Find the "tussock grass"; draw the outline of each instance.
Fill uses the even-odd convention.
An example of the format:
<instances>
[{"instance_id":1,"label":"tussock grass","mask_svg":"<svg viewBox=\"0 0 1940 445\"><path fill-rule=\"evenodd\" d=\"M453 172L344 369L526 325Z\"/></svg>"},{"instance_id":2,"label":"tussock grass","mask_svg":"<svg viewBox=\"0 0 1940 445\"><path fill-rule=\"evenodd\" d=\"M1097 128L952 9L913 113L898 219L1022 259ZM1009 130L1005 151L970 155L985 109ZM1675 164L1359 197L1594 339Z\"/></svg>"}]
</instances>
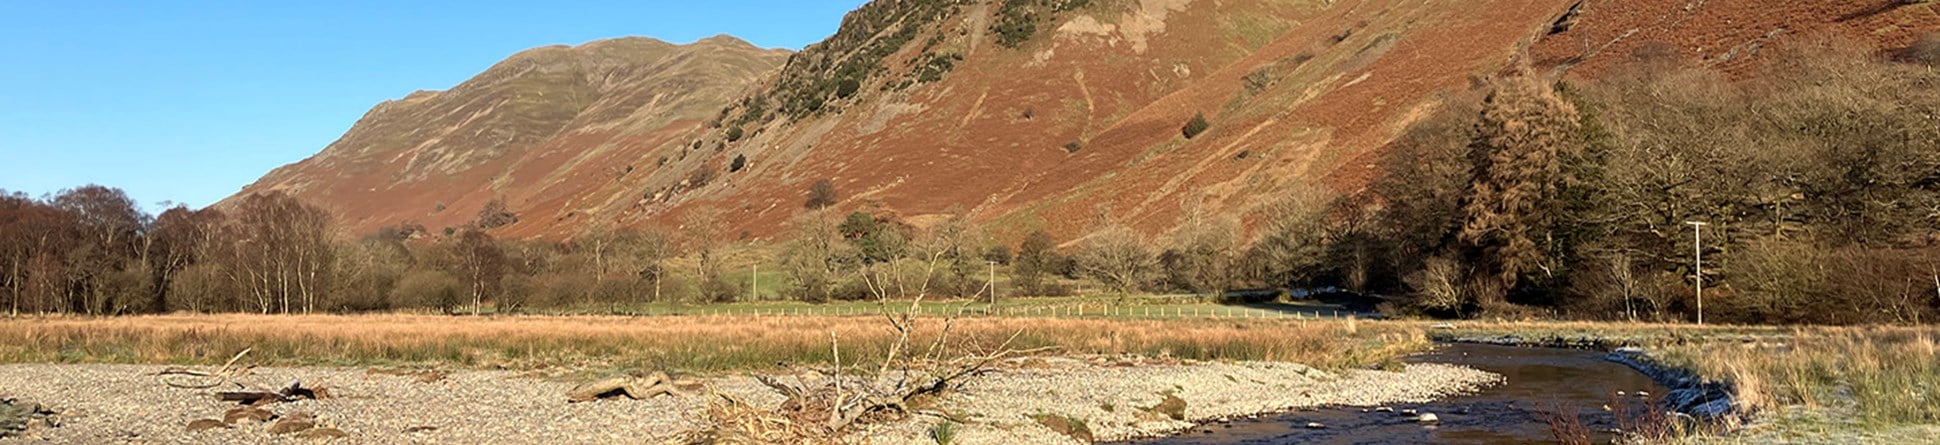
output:
<instances>
[{"instance_id":1,"label":"tussock grass","mask_svg":"<svg viewBox=\"0 0 1940 445\"><path fill-rule=\"evenodd\" d=\"M1732 381L1741 406L1757 413L1778 414L1787 409L1829 410L1850 413L1861 420L1882 425L1940 423L1940 346L1935 340L1940 328L1869 327L1865 328L1802 328L1782 342L1754 342L1695 344L1668 348L1666 356L1691 365L1700 375Z\"/></svg>"},{"instance_id":2,"label":"tussock grass","mask_svg":"<svg viewBox=\"0 0 1940 445\"><path fill-rule=\"evenodd\" d=\"M831 363L831 332L841 342L843 362L878 360L894 337L879 317L632 317L558 316L454 317L423 315L323 315L273 316L228 314L89 318L0 319L0 362L61 362L219 364L244 348L252 349L251 358L261 364L376 366L426 364L473 368L544 369L647 368L702 372L763 368L779 362ZM971 348L993 348L1015 335L1013 349L1053 347L1062 354L1130 354L1200 360L1264 360L1298 362L1325 368L1367 367L1429 345L1421 330L1410 325L1362 322L1258 320L1138 321L1020 318L971 318L956 320L949 338ZM940 329L943 323L924 323L928 330ZM917 332L927 339L937 332Z\"/></svg>"}]
</instances>

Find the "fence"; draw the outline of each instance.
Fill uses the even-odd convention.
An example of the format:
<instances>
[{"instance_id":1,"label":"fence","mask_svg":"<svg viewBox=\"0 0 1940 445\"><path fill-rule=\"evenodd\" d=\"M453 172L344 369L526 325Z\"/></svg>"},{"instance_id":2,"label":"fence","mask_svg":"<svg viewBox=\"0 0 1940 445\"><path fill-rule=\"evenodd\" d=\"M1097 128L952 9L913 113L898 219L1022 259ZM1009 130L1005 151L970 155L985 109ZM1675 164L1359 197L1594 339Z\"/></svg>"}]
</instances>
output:
<instances>
[{"instance_id":1,"label":"fence","mask_svg":"<svg viewBox=\"0 0 1940 445\"><path fill-rule=\"evenodd\" d=\"M1347 317L1374 318L1369 314L1334 309L1314 308L1281 309L1239 306L1155 306L1092 304L1002 307L951 305L924 305L918 311L921 316L1066 318L1113 319L1266 319L1302 320ZM804 316L819 317L848 317L877 316L908 311L910 307L893 304L886 306L853 306L745 307L723 306L706 306L650 309L624 313L636 316L741 316L774 317Z\"/></svg>"}]
</instances>

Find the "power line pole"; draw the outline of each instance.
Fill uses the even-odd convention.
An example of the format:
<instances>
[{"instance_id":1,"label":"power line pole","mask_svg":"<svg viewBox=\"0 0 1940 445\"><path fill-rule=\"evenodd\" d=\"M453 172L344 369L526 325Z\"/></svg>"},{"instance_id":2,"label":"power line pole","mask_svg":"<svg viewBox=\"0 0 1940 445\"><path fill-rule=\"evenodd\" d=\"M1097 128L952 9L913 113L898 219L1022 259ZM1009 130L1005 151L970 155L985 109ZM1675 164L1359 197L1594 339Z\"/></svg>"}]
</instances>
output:
<instances>
[{"instance_id":1,"label":"power line pole","mask_svg":"<svg viewBox=\"0 0 1940 445\"><path fill-rule=\"evenodd\" d=\"M987 261L990 267L989 281L987 283L990 292L989 301L993 305L997 302L997 290L994 285L995 269L997 262L995 261Z\"/></svg>"},{"instance_id":2,"label":"power line pole","mask_svg":"<svg viewBox=\"0 0 1940 445\"><path fill-rule=\"evenodd\" d=\"M1702 326L1704 322L1703 313L1703 300L1702 295L1704 279L1702 269L1702 240L1701 233L1704 226L1708 225L1708 223L1691 221L1685 223L1694 227L1694 250L1696 289L1697 313L1697 324Z\"/></svg>"}]
</instances>

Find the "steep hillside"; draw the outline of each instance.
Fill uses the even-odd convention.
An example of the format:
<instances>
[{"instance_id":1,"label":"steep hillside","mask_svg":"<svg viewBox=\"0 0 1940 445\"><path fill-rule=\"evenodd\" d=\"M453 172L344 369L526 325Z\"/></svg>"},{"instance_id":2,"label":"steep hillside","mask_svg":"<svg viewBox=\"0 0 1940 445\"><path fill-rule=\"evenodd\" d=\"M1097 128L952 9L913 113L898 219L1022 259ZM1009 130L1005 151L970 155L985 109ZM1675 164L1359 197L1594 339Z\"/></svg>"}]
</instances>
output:
<instances>
[{"instance_id":1,"label":"steep hillside","mask_svg":"<svg viewBox=\"0 0 1940 445\"><path fill-rule=\"evenodd\" d=\"M311 158L274 170L238 195L280 189L336 211L344 233L367 234L380 227L410 222L435 229L469 222L488 201L501 198L525 219L502 229L511 233L536 232L566 221L577 212L638 199L629 183L637 178L637 170L654 168L650 152L683 142L707 119L787 58L787 51L761 49L725 35L679 46L641 37L605 40L573 47L551 46L521 52L448 91L421 91L375 106L340 139Z\"/></svg>"},{"instance_id":2,"label":"steep hillside","mask_svg":"<svg viewBox=\"0 0 1940 445\"><path fill-rule=\"evenodd\" d=\"M434 228L468 221L485 201L501 195L522 220L499 231L514 237L564 237L595 224L674 226L695 208L725 212L724 233L771 236L799 212L810 184L829 178L839 193L838 210L866 209L900 215L918 226L949 212L967 212L1005 237L1041 227L1066 240L1082 235L1103 214L1155 233L1173 225L1185 201L1204 211L1257 218L1261 206L1290 189L1320 187L1346 193L1366 185L1385 146L1404 126L1436 109L1443 95L1522 63L1582 81L1643 58L1719 66L1749 76L1761 51L1802 36L1834 34L1892 50L1940 27L1935 5L1885 0L1854 2L1762 2L1750 0L1328 0L878 0L848 15L835 35L788 57L715 40L681 48L634 39L525 52L448 93L421 93L380 107L318 157L273 173L249 190L290 188L339 210L357 231L414 219ZM1189 139L1181 128L1200 114L1210 129Z\"/></svg>"}]
</instances>

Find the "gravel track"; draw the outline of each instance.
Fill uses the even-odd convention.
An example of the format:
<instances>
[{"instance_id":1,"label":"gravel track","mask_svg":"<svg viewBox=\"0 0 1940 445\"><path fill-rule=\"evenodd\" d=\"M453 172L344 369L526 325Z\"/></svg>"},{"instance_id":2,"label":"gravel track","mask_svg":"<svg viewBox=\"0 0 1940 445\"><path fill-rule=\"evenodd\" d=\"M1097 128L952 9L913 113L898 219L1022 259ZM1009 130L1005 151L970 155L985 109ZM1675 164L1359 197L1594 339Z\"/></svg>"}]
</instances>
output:
<instances>
[{"instance_id":1,"label":"gravel track","mask_svg":"<svg viewBox=\"0 0 1940 445\"><path fill-rule=\"evenodd\" d=\"M476 444L577 443L662 443L703 427L710 395L569 404L564 395L575 383L511 371L457 371L434 381L355 368L258 368L238 382L274 389L300 378L306 387L327 387L334 398L271 405L270 410L280 415L303 412L315 415L320 425L348 432L348 439L307 439L267 433L267 425L243 421L232 428L193 432L184 427L194 419L219 418L233 405L215 401L212 390L174 389L152 374L168 367L139 365L0 364L0 397L35 399L58 411L58 427L29 429L25 437L0 439L0 443L184 443L453 443ZM1337 375L1295 364L1258 362L1167 364L1141 364L1101 359L1034 358L1012 361L939 402L938 408L966 418L955 443L1070 443L1075 441L1035 423L1033 414L1055 414L1085 421L1100 441L1145 437L1186 430L1196 422L1327 404L1360 405L1421 401L1495 382L1499 377L1472 369L1442 365L1411 365L1406 372L1352 371ZM934 443L928 432L940 419L916 415L905 421L875 426L849 438L864 443ZM746 376L707 379L710 387L762 406L778 405L781 397ZM1169 392L1187 403L1182 421L1151 411Z\"/></svg>"}]
</instances>

